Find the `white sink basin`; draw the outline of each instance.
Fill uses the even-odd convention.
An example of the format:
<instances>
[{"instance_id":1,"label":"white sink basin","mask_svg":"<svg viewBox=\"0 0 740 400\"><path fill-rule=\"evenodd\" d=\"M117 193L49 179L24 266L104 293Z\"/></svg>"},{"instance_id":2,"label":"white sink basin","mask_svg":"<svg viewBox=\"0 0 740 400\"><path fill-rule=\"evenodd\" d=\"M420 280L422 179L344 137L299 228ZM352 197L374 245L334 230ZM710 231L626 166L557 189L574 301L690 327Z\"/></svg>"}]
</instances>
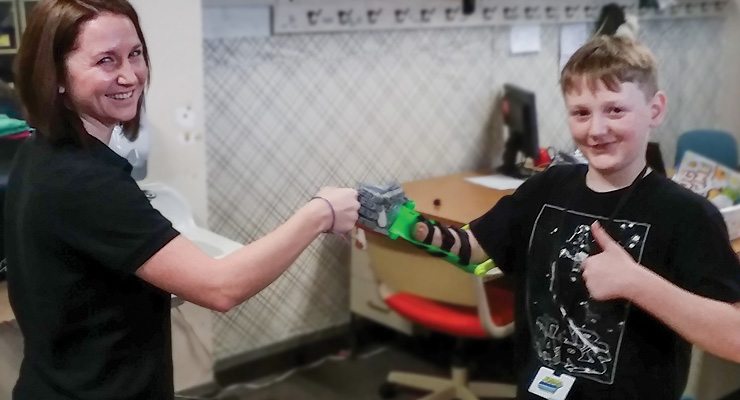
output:
<instances>
[{"instance_id":1,"label":"white sink basin","mask_svg":"<svg viewBox=\"0 0 740 400\"><path fill-rule=\"evenodd\" d=\"M214 258L221 258L242 247L243 245L213 232L193 225L187 230L180 230L181 233L207 254Z\"/></svg>"},{"instance_id":2,"label":"white sink basin","mask_svg":"<svg viewBox=\"0 0 740 400\"><path fill-rule=\"evenodd\" d=\"M153 206L172 222L174 228L176 229L183 235L192 241L208 255L215 258L220 258L242 247L242 244L195 225L191 210L184 197L172 188L160 183L149 183L140 185L141 189L146 192Z\"/></svg>"},{"instance_id":3,"label":"white sink basin","mask_svg":"<svg viewBox=\"0 0 740 400\"><path fill-rule=\"evenodd\" d=\"M224 255L223 249L215 246L209 243L197 240L193 240L193 243L198 247L204 252L210 256L216 258Z\"/></svg>"},{"instance_id":4,"label":"white sink basin","mask_svg":"<svg viewBox=\"0 0 740 400\"><path fill-rule=\"evenodd\" d=\"M159 183L149 183L140 185L141 189L145 191L153 206L172 222L174 228L191 241L208 255L214 258L220 258L240 248L242 244L195 225L191 210L184 197L170 187ZM185 301L172 294L171 307L178 307Z\"/></svg>"}]
</instances>

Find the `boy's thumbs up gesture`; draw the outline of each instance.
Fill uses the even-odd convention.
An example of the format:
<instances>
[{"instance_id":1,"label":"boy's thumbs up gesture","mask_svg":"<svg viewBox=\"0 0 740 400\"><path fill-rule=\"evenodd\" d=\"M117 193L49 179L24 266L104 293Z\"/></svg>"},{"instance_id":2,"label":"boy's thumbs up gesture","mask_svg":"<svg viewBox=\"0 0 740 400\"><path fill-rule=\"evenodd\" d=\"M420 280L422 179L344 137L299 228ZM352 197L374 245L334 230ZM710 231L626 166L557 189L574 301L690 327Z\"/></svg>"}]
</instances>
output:
<instances>
[{"instance_id":1,"label":"boy's thumbs up gesture","mask_svg":"<svg viewBox=\"0 0 740 400\"><path fill-rule=\"evenodd\" d=\"M582 265L582 275L592 299L601 301L620 298L632 300L631 294L636 282L643 267L636 263L632 258L603 228L597 220L591 225L593 238L604 251L586 258Z\"/></svg>"}]
</instances>

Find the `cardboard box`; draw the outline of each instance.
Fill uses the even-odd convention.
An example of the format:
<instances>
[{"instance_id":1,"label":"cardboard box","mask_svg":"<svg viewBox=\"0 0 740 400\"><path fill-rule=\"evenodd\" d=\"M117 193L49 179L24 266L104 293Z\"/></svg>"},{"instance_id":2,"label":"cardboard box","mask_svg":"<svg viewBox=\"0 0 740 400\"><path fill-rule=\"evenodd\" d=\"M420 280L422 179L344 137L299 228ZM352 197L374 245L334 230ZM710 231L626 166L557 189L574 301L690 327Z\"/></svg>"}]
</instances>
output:
<instances>
[{"instance_id":1,"label":"cardboard box","mask_svg":"<svg viewBox=\"0 0 740 400\"><path fill-rule=\"evenodd\" d=\"M731 240L740 237L740 204L735 205L740 194L740 173L732 169L691 151L686 151L679 167L672 179L683 186L707 198L720 209L725 220Z\"/></svg>"}]
</instances>

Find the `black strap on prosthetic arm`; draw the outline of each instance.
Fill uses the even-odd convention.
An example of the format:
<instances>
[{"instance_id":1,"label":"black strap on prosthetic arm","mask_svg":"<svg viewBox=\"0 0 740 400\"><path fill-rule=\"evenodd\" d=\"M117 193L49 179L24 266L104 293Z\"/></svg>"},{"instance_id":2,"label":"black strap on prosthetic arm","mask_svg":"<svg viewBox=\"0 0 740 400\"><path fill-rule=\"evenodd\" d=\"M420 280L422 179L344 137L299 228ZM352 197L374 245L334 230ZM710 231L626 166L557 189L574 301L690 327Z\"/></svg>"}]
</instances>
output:
<instances>
[{"instance_id":1,"label":"black strap on prosthetic arm","mask_svg":"<svg viewBox=\"0 0 740 400\"><path fill-rule=\"evenodd\" d=\"M461 264L466 265L470 264L471 255L472 251L468 234L465 230L458 228L449 228L455 230L459 236L460 242L460 248L458 256Z\"/></svg>"},{"instance_id":2,"label":"black strap on prosthetic arm","mask_svg":"<svg viewBox=\"0 0 740 400\"><path fill-rule=\"evenodd\" d=\"M442 238L442 243L439 249L450 252L455 243L456 239L454 235L450 232L453 230L457 233L460 241L460 248L459 253L460 263L467 266L470 262L472 250L468 234L465 230L454 227L447 227L433 223L429 220L420 216L418 221L424 223L427 227L427 233L422 242L427 245L431 245L434 237L435 228L439 228ZM434 255L441 255L434 252L430 252Z\"/></svg>"}]
</instances>

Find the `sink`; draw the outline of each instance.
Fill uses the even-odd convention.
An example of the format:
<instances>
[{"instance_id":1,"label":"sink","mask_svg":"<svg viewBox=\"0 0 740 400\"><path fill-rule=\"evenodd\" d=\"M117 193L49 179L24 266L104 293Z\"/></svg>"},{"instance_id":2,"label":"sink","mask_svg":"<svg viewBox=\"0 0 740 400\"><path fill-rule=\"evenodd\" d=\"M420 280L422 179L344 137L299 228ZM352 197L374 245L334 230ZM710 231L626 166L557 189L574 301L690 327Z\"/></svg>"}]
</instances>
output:
<instances>
[{"instance_id":1,"label":"sink","mask_svg":"<svg viewBox=\"0 0 740 400\"><path fill-rule=\"evenodd\" d=\"M227 255L243 246L242 244L217 234L211 231L192 225L186 230L181 230L180 232L194 243L198 247L208 255L214 258L220 258Z\"/></svg>"},{"instance_id":2,"label":"sink","mask_svg":"<svg viewBox=\"0 0 740 400\"><path fill-rule=\"evenodd\" d=\"M145 192L153 207L162 213L163 216L170 220L175 228L182 233L189 230L196 225L194 221L192 211L188 204L186 199L178 192L175 189L160 183L150 183L140 185L140 188Z\"/></svg>"},{"instance_id":3,"label":"sink","mask_svg":"<svg viewBox=\"0 0 740 400\"><path fill-rule=\"evenodd\" d=\"M209 243L197 240L193 240L193 243L209 256L216 258L224 255L224 250Z\"/></svg>"},{"instance_id":4,"label":"sink","mask_svg":"<svg viewBox=\"0 0 740 400\"><path fill-rule=\"evenodd\" d=\"M211 257L220 258L242 247L242 244L203 228L195 224L191 210L185 198L173 188L160 183L148 183L139 185L147 195L155 209L172 222L173 227Z\"/></svg>"}]
</instances>

